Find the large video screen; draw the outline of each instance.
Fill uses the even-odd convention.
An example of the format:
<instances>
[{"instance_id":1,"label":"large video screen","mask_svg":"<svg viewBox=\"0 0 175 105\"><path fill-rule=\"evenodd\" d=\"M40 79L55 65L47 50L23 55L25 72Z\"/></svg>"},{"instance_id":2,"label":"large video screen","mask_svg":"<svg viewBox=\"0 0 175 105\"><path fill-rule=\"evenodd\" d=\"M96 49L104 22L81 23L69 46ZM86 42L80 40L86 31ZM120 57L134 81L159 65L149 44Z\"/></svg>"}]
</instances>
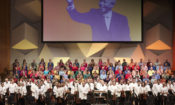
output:
<instances>
[{"instance_id":1,"label":"large video screen","mask_svg":"<svg viewBox=\"0 0 175 105\"><path fill-rule=\"evenodd\" d=\"M43 14L42 25L42 38L43 42L142 42L142 0L42 0L42 16Z\"/></svg>"}]
</instances>

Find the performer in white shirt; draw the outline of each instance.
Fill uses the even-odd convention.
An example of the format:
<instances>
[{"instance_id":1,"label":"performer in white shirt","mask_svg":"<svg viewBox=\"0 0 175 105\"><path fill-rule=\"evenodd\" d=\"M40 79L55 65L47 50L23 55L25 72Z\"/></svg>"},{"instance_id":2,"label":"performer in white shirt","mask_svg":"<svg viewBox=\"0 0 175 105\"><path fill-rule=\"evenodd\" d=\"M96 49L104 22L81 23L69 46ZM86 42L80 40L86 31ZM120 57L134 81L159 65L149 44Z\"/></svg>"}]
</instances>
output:
<instances>
[{"instance_id":1,"label":"performer in white shirt","mask_svg":"<svg viewBox=\"0 0 175 105\"><path fill-rule=\"evenodd\" d=\"M9 91L10 95L8 101L9 104L12 104L17 103L17 98L16 94L18 89L17 90L18 87L16 83L15 83L13 79L12 79L9 85Z\"/></svg>"},{"instance_id":2,"label":"performer in white shirt","mask_svg":"<svg viewBox=\"0 0 175 105\"><path fill-rule=\"evenodd\" d=\"M139 98L141 87L142 89L141 85L140 80L137 85L133 88L133 97L135 104L135 105L139 105Z\"/></svg>"},{"instance_id":3,"label":"performer in white shirt","mask_svg":"<svg viewBox=\"0 0 175 105\"><path fill-rule=\"evenodd\" d=\"M87 99L87 95L89 91L87 90L90 90L89 85L88 87L88 83L87 85L84 81L81 86L80 84L78 91L79 91L79 98L81 99L81 103L87 104L86 103Z\"/></svg>"},{"instance_id":4,"label":"performer in white shirt","mask_svg":"<svg viewBox=\"0 0 175 105\"><path fill-rule=\"evenodd\" d=\"M15 81L12 79L10 84L9 85L9 90L10 94L13 94L17 92L17 84L13 82Z\"/></svg>"},{"instance_id":5,"label":"performer in white shirt","mask_svg":"<svg viewBox=\"0 0 175 105\"><path fill-rule=\"evenodd\" d=\"M55 97L58 98L59 96L58 89L60 86L61 85L57 82L56 82L54 87L53 90Z\"/></svg>"},{"instance_id":6,"label":"performer in white shirt","mask_svg":"<svg viewBox=\"0 0 175 105\"><path fill-rule=\"evenodd\" d=\"M171 81L169 80L167 84L167 86L168 90L173 91L173 85Z\"/></svg>"},{"instance_id":7,"label":"performer in white shirt","mask_svg":"<svg viewBox=\"0 0 175 105\"><path fill-rule=\"evenodd\" d=\"M19 82L18 89L19 89L18 92L18 104L22 105L23 103L24 105L25 101L24 97L26 96L27 92L26 86L25 86L23 82Z\"/></svg>"},{"instance_id":8,"label":"performer in white shirt","mask_svg":"<svg viewBox=\"0 0 175 105\"><path fill-rule=\"evenodd\" d=\"M115 87L117 99L118 98L121 96L121 92L125 90L122 89L122 85L120 83L116 82Z\"/></svg>"},{"instance_id":9,"label":"performer in white shirt","mask_svg":"<svg viewBox=\"0 0 175 105\"><path fill-rule=\"evenodd\" d=\"M140 105L146 105L147 95L147 93L148 95L147 90L145 86L145 84L146 83L142 82L140 90L140 98L139 96L140 100Z\"/></svg>"},{"instance_id":10,"label":"performer in white shirt","mask_svg":"<svg viewBox=\"0 0 175 105\"><path fill-rule=\"evenodd\" d=\"M157 80L155 80L153 84L152 91L154 96L158 96L158 87L159 89L157 82Z\"/></svg>"},{"instance_id":11,"label":"performer in white shirt","mask_svg":"<svg viewBox=\"0 0 175 105\"><path fill-rule=\"evenodd\" d=\"M168 88L166 83L163 83L163 87L161 88L161 92L162 100L161 101L163 105L166 105L167 98L168 92Z\"/></svg>"},{"instance_id":12,"label":"performer in white shirt","mask_svg":"<svg viewBox=\"0 0 175 105\"><path fill-rule=\"evenodd\" d=\"M10 81L8 80L8 78L6 78L4 83L4 87L6 88L6 91L7 91L7 89L9 89ZM9 91L8 91L9 92ZM9 94L9 93L8 94Z\"/></svg>"},{"instance_id":13,"label":"performer in white shirt","mask_svg":"<svg viewBox=\"0 0 175 105\"><path fill-rule=\"evenodd\" d=\"M117 87L115 82L110 82L110 85L109 83L108 89L111 93L111 97L109 98L110 102L111 105L116 105L116 101L118 97L117 94L118 94L117 91L118 93ZM120 94L120 91L119 92Z\"/></svg>"},{"instance_id":14,"label":"performer in white shirt","mask_svg":"<svg viewBox=\"0 0 175 105\"><path fill-rule=\"evenodd\" d=\"M36 80L33 82L36 82L31 84L31 88L32 96L36 99L34 100L38 100L39 96L39 90L37 81Z\"/></svg>"},{"instance_id":15,"label":"performer in white shirt","mask_svg":"<svg viewBox=\"0 0 175 105\"><path fill-rule=\"evenodd\" d=\"M92 79L89 81L90 91L93 92L94 90L94 88L95 86Z\"/></svg>"},{"instance_id":16,"label":"performer in white shirt","mask_svg":"<svg viewBox=\"0 0 175 105\"><path fill-rule=\"evenodd\" d=\"M5 103L5 99L6 91L6 86L5 88L4 83L1 83L0 86L0 100L1 98L0 103L3 105Z\"/></svg>"}]
</instances>

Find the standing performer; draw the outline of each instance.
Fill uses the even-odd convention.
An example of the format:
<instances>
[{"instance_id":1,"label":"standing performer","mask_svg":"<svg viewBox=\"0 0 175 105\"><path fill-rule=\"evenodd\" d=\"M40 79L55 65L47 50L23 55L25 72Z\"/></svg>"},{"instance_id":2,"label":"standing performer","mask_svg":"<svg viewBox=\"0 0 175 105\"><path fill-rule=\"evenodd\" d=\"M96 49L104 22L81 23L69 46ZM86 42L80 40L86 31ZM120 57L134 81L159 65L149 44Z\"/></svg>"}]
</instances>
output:
<instances>
[{"instance_id":1,"label":"standing performer","mask_svg":"<svg viewBox=\"0 0 175 105\"><path fill-rule=\"evenodd\" d=\"M147 91L144 83L143 81L141 86L140 93L140 105L146 105L147 95Z\"/></svg>"},{"instance_id":2,"label":"standing performer","mask_svg":"<svg viewBox=\"0 0 175 105\"><path fill-rule=\"evenodd\" d=\"M139 81L138 84L135 88L134 86L133 94L135 105L139 105L139 96L141 88L141 83Z\"/></svg>"},{"instance_id":3,"label":"standing performer","mask_svg":"<svg viewBox=\"0 0 175 105\"><path fill-rule=\"evenodd\" d=\"M79 98L81 99L81 103L85 105L88 103L86 103L87 99L87 95L89 91L87 90L90 90L88 84L87 85L84 81L82 84L82 85L79 86L79 91L78 89L79 93Z\"/></svg>"},{"instance_id":4,"label":"standing performer","mask_svg":"<svg viewBox=\"0 0 175 105\"><path fill-rule=\"evenodd\" d=\"M16 95L17 91L17 84L13 82L15 81L12 79L10 84L9 85L9 91L10 95L8 101L9 104L17 104L17 99Z\"/></svg>"},{"instance_id":5,"label":"standing performer","mask_svg":"<svg viewBox=\"0 0 175 105\"><path fill-rule=\"evenodd\" d=\"M5 104L5 100L6 90L6 86L5 88L4 83L2 83L0 87L0 97L1 101L0 99L0 104L3 105Z\"/></svg>"},{"instance_id":6,"label":"standing performer","mask_svg":"<svg viewBox=\"0 0 175 105\"><path fill-rule=\"evenodd\" d=\"M166 105L167 101L166 103L167 99L168 92L168 88L166 84L166 83L164 83L162 88L161 89L162 101L162 105Z\"/></svg>"},{"instance_id":7,"label":"standing performer","mask_svg":"<svg viewBox=\"0 0 175 105\"><path fill-rule=\"evenodd\" d=\"M21 83L20 86L19 95L20 93L19 100L19 104L22 105L25 103L25 97L27 93L27 90L25 85L23 84L25 83Z\"/></svg>"}]
</instances>

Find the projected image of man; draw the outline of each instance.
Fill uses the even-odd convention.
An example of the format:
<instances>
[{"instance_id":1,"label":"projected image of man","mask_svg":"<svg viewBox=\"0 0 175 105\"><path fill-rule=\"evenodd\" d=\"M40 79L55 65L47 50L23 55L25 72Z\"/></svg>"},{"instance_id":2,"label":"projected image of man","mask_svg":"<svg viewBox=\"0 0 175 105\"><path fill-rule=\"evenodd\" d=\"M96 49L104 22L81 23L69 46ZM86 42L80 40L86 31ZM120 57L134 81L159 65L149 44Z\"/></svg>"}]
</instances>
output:
<instances>
[{"instance_id":1,"label":"projected image of man","mask_svg":"<svg viewBox=\"0 0 175 105\"><path fill-rule=\"evenodd\" d=\"M131 41L130 34L129 26L127 17L113 11L112 10L117 1L118 0L100 0L99 4L99 8L97 9L92 8L89 12L85 13L79 13L76 9L74 4L74 0L67 0L68 5L67 10L70 16L73 20L81 23L90 25L92 30L92 41Z\"/></svg>"}]
</instances>

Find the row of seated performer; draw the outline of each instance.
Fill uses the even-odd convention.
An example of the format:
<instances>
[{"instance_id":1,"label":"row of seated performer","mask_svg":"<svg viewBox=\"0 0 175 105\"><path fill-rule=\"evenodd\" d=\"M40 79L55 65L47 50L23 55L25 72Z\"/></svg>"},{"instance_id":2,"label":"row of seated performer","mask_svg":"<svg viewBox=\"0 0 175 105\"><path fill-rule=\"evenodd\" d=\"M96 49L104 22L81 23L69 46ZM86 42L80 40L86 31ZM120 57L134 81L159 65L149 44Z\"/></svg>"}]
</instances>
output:
<instances>
[{"instance_id":1,"label":"row of seated performer","mask_svg":"<svg viewBox=\"0 0 175 105\"><path fill-rule=\"evenodd\" d=\"M16 83L15 84L14 79L9 80L7 77L4 82L1 83L0 88L0 103L5 105L6 103L10 105L14 104L19 105L83 105L98 104L121 105L174 105L175 103L175 81L170 81L164 82L157 80L154 81L154 83L149 82L145 81L144 82L140 81L136 81L133 77L132 81L117 81L114 79L108 82L108 83L103 81L98 78L96 80L92 79L80 80L72 81L70 80L63 83L57 82L53 83L48 79L46 80L42 79L34 80L32 83L31 79L21 79Z\"/></svg>"}]
</instances>

